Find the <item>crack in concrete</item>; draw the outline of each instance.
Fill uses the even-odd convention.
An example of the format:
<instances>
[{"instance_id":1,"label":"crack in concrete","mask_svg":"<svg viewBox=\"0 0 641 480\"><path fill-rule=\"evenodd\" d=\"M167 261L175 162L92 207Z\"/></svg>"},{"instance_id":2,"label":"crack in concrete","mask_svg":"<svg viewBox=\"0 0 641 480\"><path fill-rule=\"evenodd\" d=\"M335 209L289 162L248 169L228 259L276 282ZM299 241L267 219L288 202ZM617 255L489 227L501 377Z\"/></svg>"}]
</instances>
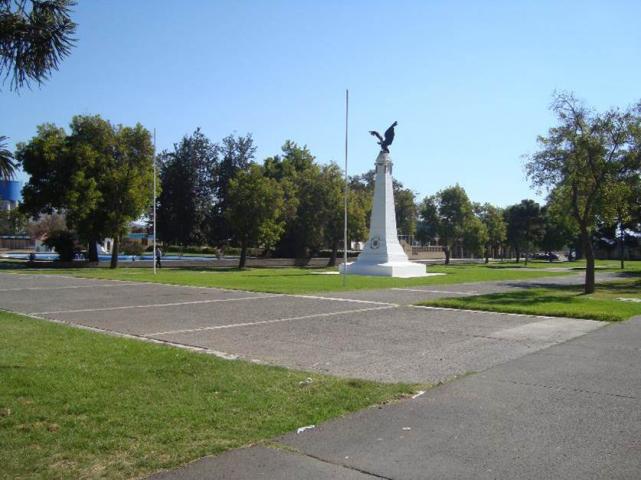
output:
<instances>
[{"instance_id":1,"label":"crack in concrete","mask_svg":"<svg viewBox=\"0 0 641 480\"><path fill-rule=\"evenodd\" d=\"M290 453L309 458L327 464L350 470L352 470L371 477L383 480L395 480L394 478L381 475L362 469L358 467L328 460L302 451L296 448L276 442L271 442L265 447L277 449L281 449Z\"/></svg>"},{"instance_id":2,"label":"crack in concrete","mask_svg":"<svg viewBox=\"0 0 641 480\"><path fill-rule=\"evenodd\" d=\"M553 390L568 391L572 392L607 396L630 399L634 400L638 400L639 398L635 396L605 392L593 391L584 389L559 386L516 381L512 380L490 379L490 381L494 381L502 383L507 383L516 385L536 387L549 389Z\"/></svg>"}]
</instances>

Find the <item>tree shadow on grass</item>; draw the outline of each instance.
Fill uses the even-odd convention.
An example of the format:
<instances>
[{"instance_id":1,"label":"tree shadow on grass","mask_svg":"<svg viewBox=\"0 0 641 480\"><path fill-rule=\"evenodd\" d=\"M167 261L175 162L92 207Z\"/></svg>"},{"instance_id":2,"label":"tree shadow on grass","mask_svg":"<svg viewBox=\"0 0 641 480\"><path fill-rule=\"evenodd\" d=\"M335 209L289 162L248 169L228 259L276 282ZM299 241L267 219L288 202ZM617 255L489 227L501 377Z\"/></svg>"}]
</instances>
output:
<instances>
[{"instance_id":1,"label":"tree shadow on grass","mask_svg":"<svg viewBox=\"0 0 641 480\"><path fill-rule=\"evenodd\" d=\"M568 294L561 294L557 295L549 293L536 294L536 292L531 290L522 291L485 295L483 299L477 298L473 300L484 305L490 306L496 303L507 306L517 306L524 307L533 306L541 304L566 302L571 301L574 296L580 295L578 292L576 295Z\"/></svg>"},{"instance_id":2,"label":"tree shadow on grass","mask_svg":"<svg viewBox=\"0 0 641 480\"><path fill-rule=\"evenodd\" d=\"M597 286L597 292L600 291L615 294L630 294L641 295L641 279L631 282L613 282L609 283L601 284ZM641 277L641 275L638 274L631 277Z\"/></svg>"},{"instance_id":3,"label":"tree shadow on grass","mask_svg":"<svg viewBox=\"0 0 641 480\"><path fill-rule=\"evenodd\" d=\"M537 265L545 265L546 267L559 268L559 267L564 268L570 269L572 265L569 265L565 262L538 262L530 261L527 266L525 263L514 264L494 264L484 265L489 269L526 269L524 268L532 269L537 268L538 271ZM545 271L545 268L540 268L541 270Z\"/></svg>"}]
</instances>

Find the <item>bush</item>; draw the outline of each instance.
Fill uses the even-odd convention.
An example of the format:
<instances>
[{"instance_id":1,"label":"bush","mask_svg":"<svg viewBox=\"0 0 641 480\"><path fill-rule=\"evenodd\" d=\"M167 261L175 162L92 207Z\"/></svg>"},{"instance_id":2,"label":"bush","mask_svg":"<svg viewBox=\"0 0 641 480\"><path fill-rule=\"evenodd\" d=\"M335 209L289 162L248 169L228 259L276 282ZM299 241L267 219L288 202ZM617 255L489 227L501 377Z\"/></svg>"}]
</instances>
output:
<instances>
[{"instance_id":1,"label":"bush","mask_svg":"<svg viewBox=\"0 0 641 480\"><path fill-rule=\"evenodd\" d=\"M123 239L120 247L122 254L129 255L134 255L139 256L143 254L145 250L143 245L139 242L134 241L130 239Z\"/></svg>"},{"instance_id":2,"label":"bush","mask_svg":"<svg viewBox=\"0 0 641 480\"><path fill-rule=\"evenodd\" d=\"M176 254L184 253L200 255L205 254L218 255L218 249L214 247L204 246L187 246L171 245L163 248L164 253L178 253ZM150 246L149 251L150 251L154 248Z\"/></svg>"},{"instance_id":3,"label":"bush","mask_svg":"<svg viewBox=\"0 0 641 480\"><path fill-rule=\"evenodd\" d=\"M43 243L49 248L55 250L59 255L59 261L69 262L73 260L74 254L74 249L76 240L75 236L71 231L65 230L56 230L51 232Z\"/></svg>"}]
</instances>

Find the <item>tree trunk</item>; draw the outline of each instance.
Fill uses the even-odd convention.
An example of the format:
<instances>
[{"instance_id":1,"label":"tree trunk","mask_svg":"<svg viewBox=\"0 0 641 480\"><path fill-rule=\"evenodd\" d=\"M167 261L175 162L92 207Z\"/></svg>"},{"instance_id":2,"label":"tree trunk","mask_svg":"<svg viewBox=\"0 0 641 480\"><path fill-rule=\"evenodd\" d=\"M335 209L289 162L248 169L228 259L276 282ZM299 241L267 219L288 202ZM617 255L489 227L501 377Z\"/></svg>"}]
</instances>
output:
<instances>
[{"instance_id":1,"label":"tree trunk","mask_svg":"<svg viewBox=\"0 0 641 480\"><path fill-rule=\"evenodd\" d=\"M239 269L244 269L246 264L247 250L247 244L244 240L241 243L241 249L239 265Z\"/></svg>"},{"instance_id":2,"label":"tree trunk","mask_svg":"<svg viewBox=\"0 0 641 480\"><path fill-rule=\"evenodd\" d=\"M593 248L590 234L586 228L582 228L581 237L582 248L586 261L585 281L584 288L584 294L590 294L595 292L595 262Z\"/></svg>"},{"instance_id":3,"label":"tree trunk","mask_svg":"<svg viewBox=\"0 0 641 480\"><path fill-rule=\"evenodd\" d=\"M520 250L517 248L515 248L516 263L519 263L520 261Z\"/></svg>"},{"instance_id":4,"label":"tree trunk","mask_svg":"<svg viewBox=\"0 0 641 480\"><path fill-rule=\"evenodd\" d=\"M623 226L620 221L619 226L620 226L619 247L620 263L620 267L622 270L625 268L624 261L624 245L625 233L623 227Z\"/></svg>"},{"instance_id":5,"label":"tree trunk","mask_svg":"<svg viewBox=\"0 0 641 480\"><path fill-rule=\"evenodd\" d=\"M445 263L447 266L450 262L450 251L449 246L442 247L445 254Z\"/></svg>"},{"instance_id":6,"label":"tree trunk","mask_svg":"<svg viewBox=\"0 0 641 480\"><path fill-rule=\"evenodd\" d=\"M334 241L332 245L331 255L329 261L328 266L332 267L336 266L337 254L338 245L338 241Z\"/></svg>"},{"instance_id":7,"label":"tree trunk","mask_svg":"<svg viewBox=\"0 0 641 480\"><path fill-rule=\"evenodd\" d=\"M91 262L99 262L99 259L97 247L97 239L93 238L89 240L88 249L88 260Z\"/></svg>"},{"instance_id":8,"label":"tree trunk","mask_svg":"<svg viewBox=\"0 0 641 480\"><path fill-rule=\"evenodd\" d=\"M489 264L490 251L490 247L486 247L485 250L485 264Z\"/></svg>"},{"instance_id":9,"label":"tree trunk","mask_svg":"<svg viewBox=\"0 0 641 480\"><path fill-rule=\"evenodd\" d=\"M112 254L111 259L110 268L113 269L117 268L118 264L119 246L120 240L119 236L116 236L113 241Z\"/></svg>"}]
</instances>

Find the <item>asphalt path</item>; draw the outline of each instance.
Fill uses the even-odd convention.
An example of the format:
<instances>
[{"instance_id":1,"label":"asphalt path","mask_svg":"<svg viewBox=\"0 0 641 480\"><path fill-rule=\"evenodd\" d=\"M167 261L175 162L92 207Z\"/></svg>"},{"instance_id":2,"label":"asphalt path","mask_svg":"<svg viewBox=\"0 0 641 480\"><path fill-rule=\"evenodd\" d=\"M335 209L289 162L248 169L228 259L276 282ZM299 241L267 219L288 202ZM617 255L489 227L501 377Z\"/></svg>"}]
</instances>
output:
<instances>
[{"instance_id":1,"label":"asphalt path","mask_svg":"<svg viewBox=\"0 0 641 480\"><path fill-rule=\"evenodd\" d=\"M181 468L152 475L149 480L236 480L252 478L326 480L334 479L391 480L427 479L586 480L638 480L641 473L641 316L626 322L610 325L590 333L428 390L415 398L382 407L375 407L295 433L291 433L265 444L228 452L216 457L206 457Z\"/></svg>"},{"instance_id":2,"label":"asphalt path","mask_svg":"<svg viewBox=\"0 0 641 480\"><path fill-rule=\"evenodd\" d=\"M476 372L572 338L604 325L593 321L415 307L413 303L430 298L466 295L524 287L533 283L507 282L438 286L314 295L282 295L232 290L77 278L61 275L0 274L0 308L81 327L220 354L227 358L242 358L303 370L390 382L437 383L471 372ZM542 282L567 282L568 279L556 277Z\"/></svg>"}]
</instances>

